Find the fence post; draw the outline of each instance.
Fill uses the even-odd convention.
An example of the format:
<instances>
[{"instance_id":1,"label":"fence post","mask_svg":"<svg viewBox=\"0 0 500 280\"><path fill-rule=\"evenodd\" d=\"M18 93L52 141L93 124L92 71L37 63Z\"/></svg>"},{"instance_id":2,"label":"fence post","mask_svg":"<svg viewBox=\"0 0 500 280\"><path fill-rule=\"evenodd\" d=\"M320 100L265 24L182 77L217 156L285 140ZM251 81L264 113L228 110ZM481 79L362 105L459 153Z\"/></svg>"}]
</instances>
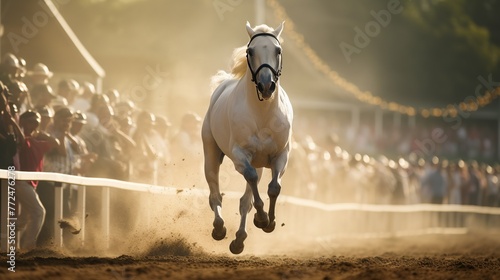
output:
<instances>
[{"instance_id":1,"label":"fence post","mask_svg":"<svg viewBox=\"0 0 500 280\"><path fill-rule=\"evenodd\" d=\"M86 208L86 187L82 185L81 184L78 188L77 195L78 199L77 206L77 213L79 213L80 226L80 230L81 246L83 247L85 244L85 228Z\"/></svg>"},{"instance_id":2,"label":"fence post","mask_svg":"<svg viewBox=\"0 0 500 280\"><path fill-rule=\"evenodd\" d=\"M109 249L110 227L109 228L110 222L110 188L108 187L103 187L102 189L101 200L101 224L103 232L103 236L104 244L105 249Z\"/></svg>"},{"instance_id":3,"label":"fence post","mask_svg":"<svg viewBox=\"0 0 500 280\"><path fill-rule=\"evenodd\" d=\"M60 187L55 187L54 199L55 203L54 214L54 241L56 246L58 247L62 247L63 245L63 233L62 229L59 224L59 221L62 220L63 216L63 188L64 184Z\"/></svg>"},{"instance_id":4,"label":"fence post","mask_svg":"<svg viewBox=\"0 0 500 280\"><path fill-rule=\"evenodd\" d=\"M8 252L7 248L7 244L8 240L7 241L8 232L7 225L8 227L7 221L8 217L7 213L8 205L8 181L3 179L0 180L1 200L0 205L2 206L1 208L1 212L0 216L1 220L0 225L1 223L1 252Z\"/></svg>"}]
</instances>

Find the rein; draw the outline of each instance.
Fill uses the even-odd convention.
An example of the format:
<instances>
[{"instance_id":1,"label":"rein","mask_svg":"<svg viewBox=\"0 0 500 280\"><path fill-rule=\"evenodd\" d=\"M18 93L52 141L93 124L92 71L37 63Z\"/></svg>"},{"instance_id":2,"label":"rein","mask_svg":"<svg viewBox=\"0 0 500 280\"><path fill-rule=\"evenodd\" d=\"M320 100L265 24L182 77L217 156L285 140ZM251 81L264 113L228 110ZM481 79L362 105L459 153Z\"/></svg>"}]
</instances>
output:
<instances>
[{"instance_id":1,"label":"rein","mask_svg":"<svg viewBox=\"0 0 500 280\"><path fill-rule=\"evenodd\" d=\"M256 93L259 100L259 101L263 101L264 99L260 97L258 86L256 79L256 77L261 69L266 68L270 69L273 74L276 81L277 82L278 82L280 75L281 77L282 64L282 57L279 58L281 58L279 62L279 68L276 70L270 65L266 63L263 64L258 67L256 71L253 70L248 56L248 48L252 41L256 38L262 36L268 36L272 37L277 40L279 45L279 40L274 34L268 33L259 33L252 36L248 44L247 45L247 52L246 57L248 66L252 75L251 81L255 83L256 89Z\"/></svg>"}]
</instances>

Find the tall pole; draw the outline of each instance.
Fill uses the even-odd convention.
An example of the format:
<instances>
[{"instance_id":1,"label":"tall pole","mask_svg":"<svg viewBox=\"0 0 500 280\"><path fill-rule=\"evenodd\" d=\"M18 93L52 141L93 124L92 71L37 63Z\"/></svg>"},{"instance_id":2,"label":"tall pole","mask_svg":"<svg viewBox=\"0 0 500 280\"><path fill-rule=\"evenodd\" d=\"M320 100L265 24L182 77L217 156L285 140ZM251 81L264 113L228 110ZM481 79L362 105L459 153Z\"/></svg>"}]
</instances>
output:
<instances>
[{"instance_id":1,"label":"tall pole","mask_svg":"<svg viewBox=\"0 0 500 280\"><path fill-rule=\"evenodd\" d=\"M378 139L382 136L383 132L383 111L380 109L375 109L375 138Z\"/></svg>"},{"instance_id":2,"label":"tall pole","mask_svg":"<svg viewBox=\"0 0 500 280\"><path fill-rule=\"evenodd\" d=\"M255 0L255 25L264 24L266 19L265 18L265 0Z\"/></svg>"},{"instance_id":3,"label":"tall pole","mask_svg":"<svg viewBox=\"0 0 500 280\"><path fill-rule=\"evenodd\" d=\"M497 159L500 160L500 97L498 100L497 121ZM499 92L500 90L500 88L497 88L496 91Z\"/></svg>"},{"instance_id":4,"label":"tall pole","mask_svg":"<svg viewBox=\"0 0 500 280\"><path fill-rule=\"evenodd\" d=\"M2 15L2 9L1 9L3 2L2 4L2 0L0 0L0 57L2 57L2 53L1 44L3 36L4 30L3 19L1 15Z\"/></svg>"}]
</instances>

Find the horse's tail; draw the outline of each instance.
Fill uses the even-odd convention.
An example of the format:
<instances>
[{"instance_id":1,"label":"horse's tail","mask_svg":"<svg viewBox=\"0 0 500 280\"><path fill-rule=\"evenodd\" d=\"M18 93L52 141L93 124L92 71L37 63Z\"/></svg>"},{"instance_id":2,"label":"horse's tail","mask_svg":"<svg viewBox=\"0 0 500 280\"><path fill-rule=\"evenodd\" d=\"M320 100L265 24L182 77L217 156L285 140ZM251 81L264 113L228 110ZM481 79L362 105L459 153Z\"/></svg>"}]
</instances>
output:
<instances>
[{"instance_id":1,"label":"horse's tail","mask_svg":"<svg viewBox=\"0 0 500 280\"><path fill-rule=\"evenodd\" d=\"M212 92L221 84L226 80L241 79L245 74L247 69L246 56L246 46L234 49L232 56L231 72L229 73L223 70L219 70L211 79L211 88Z\"/></svg>"}]
</instances>

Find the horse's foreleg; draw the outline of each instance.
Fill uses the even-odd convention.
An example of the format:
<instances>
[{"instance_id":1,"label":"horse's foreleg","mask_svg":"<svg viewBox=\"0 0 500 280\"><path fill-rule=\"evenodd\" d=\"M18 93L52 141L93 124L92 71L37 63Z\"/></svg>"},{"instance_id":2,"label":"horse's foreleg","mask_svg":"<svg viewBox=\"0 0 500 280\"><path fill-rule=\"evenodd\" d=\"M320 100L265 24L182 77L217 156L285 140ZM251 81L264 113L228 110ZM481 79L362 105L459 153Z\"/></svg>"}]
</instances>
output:
<instances>
[{"instance_id":1,"label":"horse's foreleg","mask_svg":"<svg viewBox=\"0 0 500 280\"><path fill-rule=\"evenodd\" d=\"M244 176L248 184L251 188L253 194L254 200L254 206L256 210L254 217L254 225L259 228L263 228L269 225L269 218L268 214L264 210L264 203L259 194L258 189L258 183L260 179L262 172L262 168L256 169L249 164L248 164L246 170L245 168Z\"/></svg>"},{"instance_id":2,"label":"horse's foreleg","mask_svg":"<svg viewBox=\"0 0 500 280\"><path fill-rule=\"evenodd\" d=\"M212 236L216 240L222 240L226 235L226 229L224 225L224 221L222 217L222 196L220 192L219 185L219 175L220 165L222 160L223 154L220 150L215 144L215 141L204 141L204 147L205 165L204 167L205 177L210 189L209 200L209 204L215 216L214 218Z\"/></svg>"},{"instance_id":3,"label":"horse's foreleg","mask_svg":"<svg viewBox=\"0 0 500 280\"><path fill-rule=\"evenodd\" d=\"M243 251L244 247L243 241L247 238L246 225L246 219L248 214L252 207L252 192L251 187L247 184L245 193L240 200L240 205L239 209L241 217L240 225L238 230L236 233L236 239L231 242L230 247L230 251L234 254L239 254Z\"/></svg>"},{"instance_id":4,"label":"horse's foreleg","mask_svg":"<svg viewBox=\"0 0 500 280\"><path fill-rule=\"evenodd\" d=\"M268 233L274 231L276 223L275 222L275 209L277 198L280 192L281 188L279 181L279 180L274 178L274 175L273 178L268 187L268 195L270 199L269 212L269 224L265 227L262 230Z\"/></svg>"},{"instance_id":5,"label":"horse's foreleg","mask_svg":"<svg viewBox=\"0 0 500 280\"><path fill-rule=\"evenodd\" d=\"M263 209L264 203L261 198L258 191L258 184L262 170L261 168L257 169L250 164L251 160L250 156L242 150L237 148L232 150L235 157L233 160L236 170L241 174L242 174L250 187L253 195L254 201L254 206L257 212L254 217L254 224L259 228L263 228L267 226L269 222L269 218L267 214Z\"/></svg>"},{"instance_id":6,"label":"horse's foreleg","mask_svg":"<svg viewBox=\"0 0 500 280\"><path fill-rule=\"evenodd\" d=\"M275 208L278 195L279 196L281 189L280 181L286 167L288 156L288 152L283 152L275 161L271 169L272 171L272 179L268 186L268 195L270 199L269 212L269 222L268 226L264 227L263 230L268 233L274 231L276 223L275 222Z\"/></svg>"}]
</instances>

